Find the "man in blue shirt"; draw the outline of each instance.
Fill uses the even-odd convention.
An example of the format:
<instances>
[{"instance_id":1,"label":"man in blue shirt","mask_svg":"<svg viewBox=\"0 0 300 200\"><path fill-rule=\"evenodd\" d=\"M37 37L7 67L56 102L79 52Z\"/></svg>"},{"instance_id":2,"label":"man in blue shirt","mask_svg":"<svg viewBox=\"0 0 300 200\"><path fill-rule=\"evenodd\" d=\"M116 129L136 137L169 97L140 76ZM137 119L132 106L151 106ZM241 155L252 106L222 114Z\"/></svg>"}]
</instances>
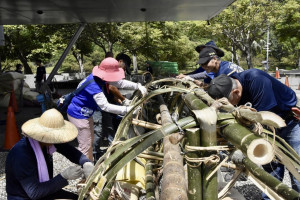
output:
<instances>
[{"instance_id":1,"label":"man in blue shirt","mask_svg":"<svg viewBox=\"0 0 300 200\"><path fill-rule=\"evenodd\" d=\"M277 130L277 135L284 139L287 143L293 147L296 152L300 155L300 125L299 120L294 117L291 109L295 107L297 103L297 98L294 91L265 72L257 69L251 69L240 73L233 74L231 78L225 75L221 75L211 81L208 90L208 94L213 98L220 98L224 97L228 98L229 102L234 105L243 105L250 102L257 111L271 111L282 117L288 126ZM265 170L281 181L284 174L284 165L277 163L271 163L271 166L264 166ZM300 192L300 183L292 176L292 186L296 191ZM269 199L264 193L263 199Z\"/></svg>"},{"instance_id":2,"label":"man in blue shirt","mask_svg":"<svg viewBox=\"0 0 300 200\"><path fill-rule=\"evenodd\" d=\"M196 51L199 52L199 59L197 63L198 64L202 66L198 68L198 69L190 74L186 75L184 75L180 74L177 78L183 78L189 80L194 81L194 79L198 80L199 79L204 79L204 83L209 83L213 78L218 76L221 74L231 74L243 71L243 69L239 66L233 63L226 61L221 61L221 59L220 58L224 56L224 52L216 46L214 42L212 41L211 41L204 45L200 45L196 47ZM197 80L196 84L199 83ZM197 72L199 73L194 73Z\"/></svg>"}]
</instances>

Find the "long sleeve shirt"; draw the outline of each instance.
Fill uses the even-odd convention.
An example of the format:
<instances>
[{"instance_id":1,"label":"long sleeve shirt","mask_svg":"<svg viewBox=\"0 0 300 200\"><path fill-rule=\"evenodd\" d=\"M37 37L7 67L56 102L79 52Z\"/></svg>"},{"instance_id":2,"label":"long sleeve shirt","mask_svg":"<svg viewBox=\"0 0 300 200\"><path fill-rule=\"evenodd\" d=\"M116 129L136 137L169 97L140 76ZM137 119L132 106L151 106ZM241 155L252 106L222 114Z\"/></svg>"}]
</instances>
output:
<instances>
[{"instance_id":1,"label":"long sleeve shirt","mask_svg":"<svg viewBox=\"0 0 300 200\"><path fill-rule=\"evenodd\" d=\"M33 150L27 138L23 137L10 151L7 157L5 170L6 174L6 188L8 200L33 199L41 199L46 196L56 192L63 188L64 186L68 185L68 181L59 174L53 178L53 163L52 156L47 153L43 151L44 155L47 165L50 180L42 183L39 182L37 161ZM91 162L88 158L80 152L74 147L68 144L55 144L57 151L74 163L82 166L86 162Z\"/></svg>"}]
</instances>

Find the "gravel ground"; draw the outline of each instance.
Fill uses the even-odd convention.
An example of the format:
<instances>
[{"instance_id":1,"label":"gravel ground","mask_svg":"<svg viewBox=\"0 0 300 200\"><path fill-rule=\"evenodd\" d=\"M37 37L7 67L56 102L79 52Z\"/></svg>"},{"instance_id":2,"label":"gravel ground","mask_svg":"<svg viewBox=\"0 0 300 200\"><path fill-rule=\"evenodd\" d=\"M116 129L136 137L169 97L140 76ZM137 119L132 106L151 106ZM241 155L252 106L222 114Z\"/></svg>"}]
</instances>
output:
<instances>
[{"instance_id":1,"label":"gravel ground","mask_svg":"<svg viewBox=\"0 0 300 200\"><path fill-rule=\"evenodd\" d=\"M241 178L241 181L236 182L235 187L247 200L257 200L261 198L261 192L251 181L246 179L247 178ZM8 152L0 152L0 198L1 200L6 199L5 182L5 162ZM54 166L54 173L55 175L62 171L64 169L68 167L73 164L70 161L60 154L59 153L55 153L53 154ZM80 179L73 181L68 182L71 184L64 188L69 191L77 193L78 192L76 186L79 183ZM287 184L291 182L290 181L288 173L286 173L283 182Z\"/></svg>"}]
</instances>

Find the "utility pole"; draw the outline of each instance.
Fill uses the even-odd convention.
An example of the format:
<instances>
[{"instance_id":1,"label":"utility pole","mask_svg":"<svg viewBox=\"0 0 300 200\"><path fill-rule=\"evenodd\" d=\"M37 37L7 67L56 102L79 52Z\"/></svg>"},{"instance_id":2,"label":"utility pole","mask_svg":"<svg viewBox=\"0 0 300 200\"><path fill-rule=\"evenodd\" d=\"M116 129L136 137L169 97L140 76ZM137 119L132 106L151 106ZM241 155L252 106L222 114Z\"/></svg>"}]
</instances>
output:
<instances>
[{"instance_id":1,"label":"utility pole","mask_svg":"<svg viewBox=\"0 0 300 200\"><path fill-rule=\"evenodd\" d=\"M266 61L261 62L264 64L265 64L265 71L268 72L269 68L269 53L271 50L269 49L269 45L272 43L269 43L269 27L268 25L267 34L267 41L264 49L266 49Z\"/></svg>"}]
</instances>

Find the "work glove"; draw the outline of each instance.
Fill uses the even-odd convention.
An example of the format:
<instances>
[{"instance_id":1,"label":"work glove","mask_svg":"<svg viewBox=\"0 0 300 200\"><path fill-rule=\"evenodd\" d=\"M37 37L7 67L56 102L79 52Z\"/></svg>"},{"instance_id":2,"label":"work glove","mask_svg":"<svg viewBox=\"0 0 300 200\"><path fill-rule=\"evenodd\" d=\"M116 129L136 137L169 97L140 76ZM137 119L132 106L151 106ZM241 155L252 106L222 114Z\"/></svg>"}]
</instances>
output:
<instances>
[{"instance_id":1,"label":"work glove","mask_svg":"<svg viewBox=\"0 0 300 200\"><path fill-rule=\"evenodd\" d=\"M133 112L133 115L136 115L141 109L141 108L139 105L138 108L137 106ZM127 113L132 109L133 109L134 106L127 106Z\"/></svg>"},{"instance_id":2,"label":"work glove","mask_svg":"<svg viewBox=\"0 0 300 200\"><path fill-rule=\"evenodd\" d=\"M121 105L124 106L129 106L131 104L131 100L130 100L126 98L124 98L126 99L122 101Z\"/></svg>"},{"instance_id":3,"label":"work glove","mask_svg":"<svg viewBox=\"0 0 300 200\"><path fill-rule=\"evenodd\" d=\"M61 171L61 176L66 179L69 180L74 180L81 177L83 173L83 171L81 167L82 166L74 165L76 166L71 166L66 169L62 172Z\"/></svg>"},{"instance_id":4,"label":"work glove","mask_svg":"<svg viewBox=\"0 0 300 200\"><path fill-rule=\"evenodd\" d=\"M147 95L148 93L147 89L145 88L147 87L142 86L139 82L138 84L138 88L141 92L143 96Z\"/></svg>"},{"instance_id":5,"label":"work glove","mask_svg":"<svg viewBox=\"0 0 300 200\"><path fill-rule=\"evenodd\" d=\"M85 179L89 178L88 177L91 173L94 167L94 164L91 162L85 162L83 165L83 171Z\"/></svg>"},{"instance_id":6,"label":"work glove","mask_svg":"<svg viewBox=\"0 0 300 200\"><path fill-rule=\"evenodd\" d=\"M182 78L182 81L194 81L195 79L189 76L184 76L186 77Z\"/></svg>"},{"instance_id":7,"label":"work glove","mask_svg":"<svg viewBox=\"0 0 300 200\"><path fill-rule=\"evenodd\" d=\"M177 76L176 77L177 79L181 79L185 77L187 75L185 75L181 73L182 74L180 74Z\"/></svg>"},{"instance_id":8,"label":"work glove","mask_svg":"<svg viewBox=\"0 0 300 200\"><path fill-rule=\"evenodd\" d=\"M242 164L243 161L245 157L241 150L237 150L239 149L236 150L230 154L231 159L234 163L241 164Z\"/></svg>"}]
</instances>

